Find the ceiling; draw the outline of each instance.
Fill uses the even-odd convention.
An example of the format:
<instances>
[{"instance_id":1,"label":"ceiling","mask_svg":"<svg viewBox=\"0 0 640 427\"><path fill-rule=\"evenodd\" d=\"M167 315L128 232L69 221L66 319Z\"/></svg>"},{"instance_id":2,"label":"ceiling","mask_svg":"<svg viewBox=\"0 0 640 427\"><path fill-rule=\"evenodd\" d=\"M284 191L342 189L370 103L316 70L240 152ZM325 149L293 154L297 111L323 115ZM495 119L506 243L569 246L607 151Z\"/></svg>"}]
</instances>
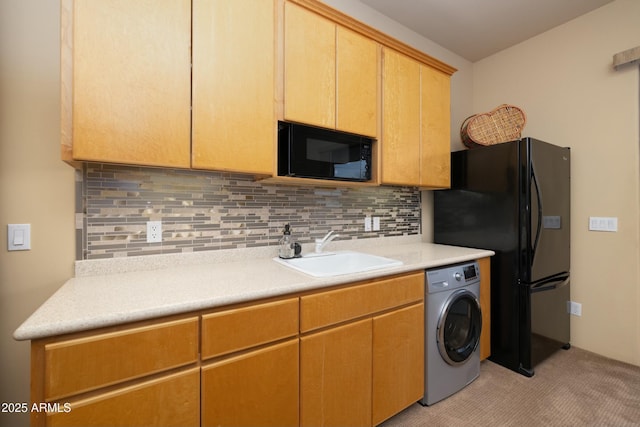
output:
<instances>
[{"instance_id":1,"label":"ceiling","mask_svg":"<svg viewBox=\"0 0 640 427\"><path fill-rule=\"evenodd\" d=\"M475 62L504 49L512 46L609 3L614 0L359 0L363 3L471 62Z\"/></svg>"}]
</instances>

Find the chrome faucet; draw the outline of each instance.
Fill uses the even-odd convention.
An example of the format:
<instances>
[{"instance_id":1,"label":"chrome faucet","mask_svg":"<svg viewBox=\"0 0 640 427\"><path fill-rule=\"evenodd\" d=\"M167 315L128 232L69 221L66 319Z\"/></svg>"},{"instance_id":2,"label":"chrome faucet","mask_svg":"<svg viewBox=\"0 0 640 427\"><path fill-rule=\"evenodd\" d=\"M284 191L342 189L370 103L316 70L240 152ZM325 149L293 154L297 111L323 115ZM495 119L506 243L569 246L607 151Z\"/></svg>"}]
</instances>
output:
<instances>
[{"instance_id":1,"label":"chrome faucet","mask_svg":"<svg viewBox=\"0 0 640 427\"><path fill-rule=\"evenodd\" d=\"M315 252L318 253L322 253L324 247L331 241L336 238L340 236L339 234L335 234L333 230L327 233L322 239L316 239L315 242Z\"/></svg>"}]
</instances>

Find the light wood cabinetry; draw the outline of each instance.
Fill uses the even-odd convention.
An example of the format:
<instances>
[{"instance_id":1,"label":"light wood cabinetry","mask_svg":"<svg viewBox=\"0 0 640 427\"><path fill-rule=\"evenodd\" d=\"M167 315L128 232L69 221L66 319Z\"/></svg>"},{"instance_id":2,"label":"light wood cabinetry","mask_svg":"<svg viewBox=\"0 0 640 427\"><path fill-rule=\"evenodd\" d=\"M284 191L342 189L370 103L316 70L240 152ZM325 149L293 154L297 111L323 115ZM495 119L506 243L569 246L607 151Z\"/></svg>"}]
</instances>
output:
<instances>
[{"instance_id":1,"label":"light wood cabinetry","mask_svg":"<svg viewBox=\"0 0 640 427\"><path fill-rule=\"evenodd\" d=\"M188 386L198 384L197 373L194 381L193 368L198 360L199 321L197 317L188 317L168 321L156 322L136 327L118 327L96 333L84 333L58 339L36 340L32 345L32 402L71 403L71 411L46 414L32 411L32 425L179 425L198 425L199 393L183 393ZM183 402L176 411L164 411L169 402Z\"/></svg>"},{"instance_id":2,"label":"light wood cabinetry","mask_svg":"<svg viewBox=\"0 0 640 427\"><path fill-rule=\"evenodd\" d=\"M276 427L297 426L299 422L299 378L298 371L299 347L298 338L272 345L203 366L202 371L202 426L272 426Z\"/></svg>"},{"instance_id":3,"label":"light wood cabinetry","mask_svg":"<svg viewBox=\"0 0 640 427\"><path fill-rule=\"evenodd\" d=\"M201 356L203 360L242 350L297 335L299 322L298 298L290 298L288 299L237 308L203 315L202 324Z\"/></svg>"},{"instance_id":4,"label":"light wood cabinetry","mask_svg":"<svg viewBox=\"0 0 640 427\"><path fill-rule=\"evenodd\" d=\"M65 160L95 161L185 168L190 166L190 89L191 2L187 0L134 0L74 1L62 0L62 155Z\"/></svg>"},{"instance_id":5,"label":"light wood cabinetry","mask_svg":"<svg viewBox=\"0 0 640 427\"><path fill-rule=\"evenodd\" d=\"M383 184L409 185L427 188L448 188L450 184L450 81L449 75L419 62L393 49L383 48L382 84L383 100L381 175Z\"/></svg>"},{"instance_id":6,"label":"light wood cabinetry","mask_svg":"<svg viewBox=\"0 0 640 427\"><path fill-rule=\"evenodd\" d=\"M193 0L193 63L192 92L193 106L192 168L247 172L262 175L273 174L276 134L276 118L274 97L275 85L275 15L274 0L244 0L222 1Z\"/></svg>"},{"instance_id":7,"label":"light wood cabinetry","mask_svg":"<svg viewBox=\"0 0 640 427\"><path fill-rule=\"evenodd\" d=\"M440 71L422 64L420 68L421 84L421 113L420 176L420 187L433 188L450 188L450 126L451 122L450 103L450 76Z\"/></svg>"},{"instance_id":8,"label":"light wood cabinetry","mask_svg":"<svg viewBox=\"0 0 640 427\"><path fill-rule=\"evenodd\" d=\"M336 91L335 54L336 47L334 23L297 5L286 2L285 6L284 53L284 118L289 121L300 122L327 128L335 128L335 95Z\"/></svg>"},{"instance_id":9,"label":"light wood cabinetry","mask_svg":"<svg viewBox=\"0 0 640 427\"><path fill-rule=\"evenodd\" d=\"M301 379L301 412L300 425L305 426L367 426L371 424L372 390L372 322L370 318L362 321L336 327L301 338L301 355L300 359Z\"/></svg>"},{"instance_id":10,"label":"light wood cabinetry","mask_svg":"<svg viewBox=\"0 0 640 427\"><path fill-rule=\"evenodd\" d=\"M261 175L273 175L276 137L275 76L275 1L254 1L250 0L216 1L196 0L192 1L108 0L96 2L63 0L62 97L62 158L68 162L83 161L235 171Z\"/></svg>"},{"instance_id":11,"label":"light wood cabinetry","mask_svg":"<svg viewBox=\"0 0 640 427\"><path fill-rule=\"evenodd\" d=\"M408 405L421 399L424 395L424 328L418 325L424 325L424 304L418 304L373 318L373 403L372 424L376 425L405 409Z\"/></svg>"},{"instance_id":12,"label":"light wood cabinetry","mask_svg":"<svg viewBox=\"0 0 640 427\"><path fill-rule=\"evenodd\" d=\"M299 383L298 298L289 299L252 305L205 315L202 319L202 360L218 357L202 367L202 426L297 426L299 418ZM230 357L218 358L228 353Z\"/></svg>"},{"instance_id":13,"label":"light wood cabinetry","mask_svg":"<svg viewBox=\"0 0 640 427\"><path fill-rule=\"evenodd\" d=\"M285 2L284 33L284 120L297 122L369 136L375 136L377 129L378 45L374 41L343 27L324 17L293 3Z\"/></svg>"},{"instance_id":14,"label":"light wood cabinetry","mask_svg":"<svg viewBox=\"0 0 640 427\"><path fill-rule=\"evenodd\" d=\"M383 106L382 111L383 115L381 161L381 178L383 184L418 185L420 181L420 163L419 159L420 147L420 64L416 61L391 49L383 48L383 73L382 80Z\"/></svg>"},{"instance_id":15,"label":"light wood cabinetry","mask_svg":"<svg viewBox=\"0 0 640 427\"><path fill-rule=\"evenodd\" d=\"M374 148L373 182L358 185L392 184L437 188L448 188L449 117L449 78L453 68L347 16L316 0L237 0L233 1L181 0L106 0L97 2L62 0L61 87L62 109L62 158L72 164L87 161L243 172L264 178L274 176L277 154L277 119L281 119L378 138Z\"/></svg>"},{"instance_id":16,"label":"light wood cabinetry","mask_svg":"<svg viewBox=\"0 0 640 427\"><path fill-rule=\"evenodd\" d=\"M491 355L491 272L490 257L478 259L480 271L480 304L482 312L482 329L480 339L480 359L483 360L487 358Z\"/></svg>"},{"instance_id":17,"label":"light wood cabinetry","mask_svg":"<svg viewBox=\"0 0 640 427\"><path fill-rule=\"evenodd\" d=\"M423 397L424 341L424 273L420 272L360 284L304 296L300 299L301 336L301 426L376 425Z\"/></svg>"},{"instance_id":18,"label":"light wood cabinetry","mask_svg":"<svg viewBox=\"0 0 640 427\"><path fill-rule=\"evenodd\" d=\"M173 426L177 427L198 426L200 422L199 406L199 398L200 368L192 368L185 371L127 386L95 396L73 402L69 412L52 412L47 414L46 425L66 427L72 426L83 427L89 426L122 427L147 427L151 426L164 427Z\"/></svg>"},{"instance_id":19,"label":"light wood cabinetry","mask_svg":"<svg viewBox=\"0 0 640 427\"><path fill-rule=\"evenodd\" d=\"M378 125L379 85L380 69L379 65L380 49L378 43L355 32L338 25L336 31L336 74L337 78L336 87L336 106L337 112L336 129L352 133L374 137L378 136Z\"/></svg>"},{"instance_id":20,"label":"light wood cabinetry","mask_svg":"<svg viewBox=\"0 0 640 427\"><path fill-rule=\"evenodd\" d=\"M56 404L63 410L31 413L33 426L77 426L103 425L140 426L189 426L204 425L247 426L311 426L376 425L423 397L424 347L424 271L359 282L264 301L252 302L206 311L32 341L32 402ZM66 402L70 404L70 411L64 410Z\"/></svg>"}]
</instances>

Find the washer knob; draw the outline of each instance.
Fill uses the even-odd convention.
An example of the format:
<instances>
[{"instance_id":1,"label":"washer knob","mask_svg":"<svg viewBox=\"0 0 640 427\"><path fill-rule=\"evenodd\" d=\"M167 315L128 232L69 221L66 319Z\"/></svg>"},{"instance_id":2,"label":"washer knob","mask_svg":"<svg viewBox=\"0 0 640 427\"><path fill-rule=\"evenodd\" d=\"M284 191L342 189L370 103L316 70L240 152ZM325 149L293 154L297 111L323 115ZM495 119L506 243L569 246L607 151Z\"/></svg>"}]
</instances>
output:
<instances>
[{"instance_id":1,"label":"washer knob","mask_svg":"<svg viewBox=\"0 0 640 427\"><path fill-rule=\"evenodd\" d=\"M462 274L458 272L456 272L455 274L454 272L454 277L456 281L461 281L462 279Z\"/></svg>"}]
</instances>

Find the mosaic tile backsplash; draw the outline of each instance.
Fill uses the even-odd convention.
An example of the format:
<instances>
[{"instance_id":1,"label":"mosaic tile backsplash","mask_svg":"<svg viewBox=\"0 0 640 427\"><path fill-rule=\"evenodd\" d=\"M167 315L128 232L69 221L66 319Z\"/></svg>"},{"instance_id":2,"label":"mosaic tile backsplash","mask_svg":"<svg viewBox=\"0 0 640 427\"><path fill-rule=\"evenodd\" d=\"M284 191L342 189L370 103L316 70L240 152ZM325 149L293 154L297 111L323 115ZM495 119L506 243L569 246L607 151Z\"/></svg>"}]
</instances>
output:
<instances>
[{"instance_id":1,"label":"mosaic tile backsplash","mask_svg":"<svg viewBox=\"0 0 640 427\"><path fill-rule=\"evenodd\" d=\"M83 259L93 259L277 245L285 224L290 222L294 238L301 243L309 243L333 229L340 234L339 240L419 234L421 218L420 205L420 190L412 187L321 188L280 185L254 181L253 177L239 174L173 169L161 169L100 164L85 164L82 188L84 217ZM162 221L162 243L146 243L146 221ZM380 216L381 230L377 232L365 232L363 220L367 216Z\"/></svg>"}]
</instances>

